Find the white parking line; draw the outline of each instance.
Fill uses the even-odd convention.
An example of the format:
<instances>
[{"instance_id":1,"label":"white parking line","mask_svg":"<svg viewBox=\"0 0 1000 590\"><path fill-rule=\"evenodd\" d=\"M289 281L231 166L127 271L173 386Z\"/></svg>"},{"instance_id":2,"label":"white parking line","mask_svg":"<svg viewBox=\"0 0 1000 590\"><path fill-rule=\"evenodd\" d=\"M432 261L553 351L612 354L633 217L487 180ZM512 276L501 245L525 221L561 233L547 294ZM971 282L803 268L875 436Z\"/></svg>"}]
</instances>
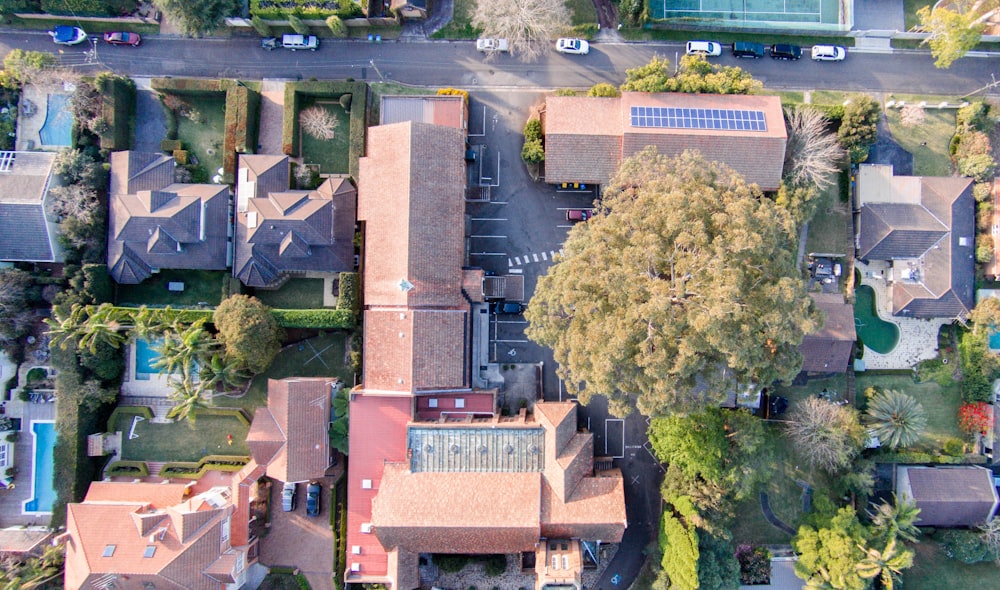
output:
<instances>
[{"instance_id":1,"label":"white parking line","mask_svg":"<svg viewBox=\"0 0 1000 590\"><path fill-rule=\"evenodd\" d=\"M532 255L534 263L539 261L539 259L538 255L533 253Z\"/></svg>"},{"instance_id":2,"label":"white parking line","mask_svg":"<svg viewBox=\"0 0 1000 590\"><path fill-rule=\"evenodd\" d=\"M521 274L523 273L523 269L517 268L511 268L507 271L511 274Z\"/></svg>"},{"instance_id":3,"label":"white parking line","mask_svg":"<svg viewBox=\"0 0 1000 590\"><path fill-rule=\"evenodd\" d=\"M514 260L516 265L520 265L521 263L520 259L519 257L515 257Z\"/></svg>"},{"instance_id":4,"label":"white parking line","mask_svg":"<svg viewBox=\"0 0 1000 590\"><path fill-rule=\"evenodd\" d=\"M541 256L543 260L548 260L547 256L545 252L543 252L542 251Z\"/></svg>"},{"instance_id":5,"label":"white parking line","mask_svg":"<svg viewBox=\"0 0 1000 590\"><path fill-rule=\"evenodd\" d=\"M495 339L494 342L497 343L526 343L529 341L527 340L513 340L499 339Z\"/></svg>"},{"instance_id":6,"label":"white parking line","mask_svg":"<svg viewBox=\"0 0 1000 590\"><path fill-rule=\"evenodd\" d=\"M468 237L473 238L496 239L507 239L508 236L504 235L471 235Z\"/></svg>"},{"instance_id":7,"label":"white parking line","mask_svg":"<svg viewBox=\"0 0 1000 590\"><path fill-rule=\"evenodd\" d=\"M507 256L507 254L502 252L493 253L491 252L471 252L469 256Z\"/></svg>"},{"instance_id":8,"label":"white parking line","mask_svg":"<svg viewBox=\"0 0 1000 590\"><path fill-rule=\"evenodd\" d=\"M617 459L624 458L625 454L625 428L624 419L605 419L605 435L604 439L605 443L605 454ZM608 424L613 422L620 423L621 431L621 451L619 455L610 455L608 448Z\"/></svg>"},{"instance_id":9,"label":"white parking line","mask_svg":"<svg viewBox=\"0 0 1000 590\"><path fill-rule=\"evenodd\" d=\"M506 218L478 218L474 217L470 219L473 221L508 221L508 219Z\"/></svg>"}]
</instances>

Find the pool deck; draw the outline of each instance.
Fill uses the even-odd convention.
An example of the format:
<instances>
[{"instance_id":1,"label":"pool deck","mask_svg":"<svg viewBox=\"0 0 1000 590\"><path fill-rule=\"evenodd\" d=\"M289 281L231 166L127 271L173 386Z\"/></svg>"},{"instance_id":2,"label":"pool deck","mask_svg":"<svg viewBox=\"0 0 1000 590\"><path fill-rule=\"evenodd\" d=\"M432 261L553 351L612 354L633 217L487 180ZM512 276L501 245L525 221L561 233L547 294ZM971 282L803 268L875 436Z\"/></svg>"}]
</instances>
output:
<instances>
[{"instance_id":1,"label":"pool deck","mask_svg":"<svg viewBox=\"0 0 1000 590\"><path fill-rule=\"evenodd\" d=\"M0 521L5 526L28 525L47 525L51 517L45 514L22 514L23 502L30 500L33 494L31 477L33 472L32 464L34 456L33 444L34 438L31 429L31 421L55 421L55 403L30 403L15 399L4 403L7 416L22 419L22 428L19 439L14 446L14 464L18 471L14 489L0 490Z\"/></svg>"},{"instance_id":2,"label":"pool deck","mask_svg":"<svg viewBox=\"0 0 1000 590\"><path fill-rule=\"evenodd\" d=\"M884 278L888 273L888 264L877 262L867 265L859 261L855 261L856 266L861 273L862 279L861 284L871 287L875 292L877 314L882 320L895 324L899 329L899 340L894 349L886 354L880 354L865 346L863 359L868 370L910 369L923 360L937 357L938 334L941 326L952 322L948 319L926 319L903 318L892 315L889 294L889 286Z\"/></svg>"},{"instance_id":3,"label":"pool deck","mask_svg":"<svg viewBox=\"0 0 1000 590\"><path fill-rule=\"evenodd\" d=\"M28 83L22 88L22 101L26 98L36 106L36 112L28 117L21 112L18 117L15 146L18 151L26 151L35 150L58 151L63 149L67 146L51 146L43 145L40 136L40 131L45 122L47 113L47 95L52 94L72 94L71 91L66 90L62 84L52 84L40 86Z\"/></svg>"}]
</instances>

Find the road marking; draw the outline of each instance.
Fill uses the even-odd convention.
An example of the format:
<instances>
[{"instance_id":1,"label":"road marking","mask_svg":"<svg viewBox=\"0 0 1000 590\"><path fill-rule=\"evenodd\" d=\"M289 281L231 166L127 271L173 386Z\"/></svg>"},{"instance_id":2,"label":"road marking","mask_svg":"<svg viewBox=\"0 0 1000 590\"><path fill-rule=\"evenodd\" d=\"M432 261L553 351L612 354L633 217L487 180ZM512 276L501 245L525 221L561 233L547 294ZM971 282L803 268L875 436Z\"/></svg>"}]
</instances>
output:
<instances>
[{"instance_id":1,"label":"road marking","mask_svg":"<svg viewBox=\"0 0 1000 590\"><path fill-rule=\"evenodd\" d=\"M511 274L521 274L523 273L523 269L517 268L512 268L507 271Z\"/></svg>"},{"instance_id":2,"label":"road marking","mask_svg":"<svg viewBox=\"0 0 1000 590\"><path fill-rule=\"evenodd\" d=\"M539 262L539 258L538 255L533 253L532 255L534 263L535 262Z\"/></svg>"},{"instance_id":3,"label":"road marking","mask_svg":"<svg viewBox=\"0 0 1000 590\"><path fill-rule=\"evenodd\" d=\"M509 236L503 235L471 235L468 237L472 238L495 239L505 239Z\"/></svg>"},{"instance_id":4,"label":"road marking","mask_svg":"<svg viewBox=\"0 0 1000 590\"><path fill-rule=\"evenodd\" d=\"M497 343L526 343L529 341L527 340L505 339L495 339L494 342Z\"/></svg>"},{"instance_id":5,"label":"road marking","mask_svg":"<svg viewBox=\"0 0 1000 590\"><path fill-rule=\"evenodd\" d=\"M482 218L478 218L474 217L470 219L473 221L508 221L508 219L506 218L488 218L490 217Z\"/></svg>"},{"instance_id":6,"label":"road marking","mask_svg":"<svg viewBox=\"0 0 1000 590\"><path fill-rule=\"evenodd\" d=\"M634 485L638 485L640 483L639 480L639 475L636 475L632 477L632 481L630 482Z\"/></svg>"},{"instance_id":7,"label":"road marking","mask_svg":"<svg viewBox=\"0 0 1000 590\"><path fill-rule=\"evenodd\" d=\"M548 260L547 256L545 252L542 252L541 255L542 259L547 261Z\"/></svg>"},{"instance_id":8,"label":"road marking","mask_svg":"<svg viewBox=\"0 0 1000 590\"><path fill-rule=\"evenodd\" d=\"M516 265L520 265L521 263L520 258L515 256L514 260Z\"/></svg>"},{"instance_id":9,"label":"road marking","mask_svg":"<svg viewBox=\"0 0 1000 590\"><path fill-rule=\"evenodd\" d=\"M491 252L473 252L469 254L472 256L507 256L507 254L502 252L493 253Z\"/></svg>"}]
</instances>

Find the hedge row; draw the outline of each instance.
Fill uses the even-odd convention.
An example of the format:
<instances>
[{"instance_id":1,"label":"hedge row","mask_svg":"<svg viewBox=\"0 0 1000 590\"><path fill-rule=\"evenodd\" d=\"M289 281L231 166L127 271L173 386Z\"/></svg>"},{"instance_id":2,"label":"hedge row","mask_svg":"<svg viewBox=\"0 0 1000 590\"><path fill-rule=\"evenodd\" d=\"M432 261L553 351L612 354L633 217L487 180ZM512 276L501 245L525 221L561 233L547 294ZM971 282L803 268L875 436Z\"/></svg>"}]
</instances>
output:
<instances>
[{"instance_id":1,"label":"hedge row","mask_svg":"<svg viewBox=\"0 0 1000 590\"><path fill-rule=\"evenodd\" d=\"M241 456L210 455L203 458L196 463L192 462L167 462L160 471L160 475L164 477L198 480L209 471L215 471L236 472L243 468L249 461L251 457Z\"/></svg>"},{"instance_id":2,"label":"hedge row","mask_svg":"<svg viewBox=\"0 0 1000 590\"><path fill-rule=\"evenodd\" d=\"M110 75L100 75L95 81L104 97L103 110L103 115L109 125L109 131L100 137L100 148L116 151L131 149L135 122L136 92L134 81L127 77Z\"/></svg>"},{"instance_id":3,"label":"hedge row","mask_svg":"<svg viewBox=\"0 0 1000 590\"><path fill-rule=\"evenodd\" d=\"M353 315L360 312L360 282L358 273L354 272L341 272L339 276L339 296L337 305L337 309L349 310Z\"/></svg>"},{"instance_id":4,"label":"hedge row","mask_svg":"<svg viewBox=\"0 0 1000 590\"><path fill-rule=\"evenodd\" d=\"M205 408L200 408L195 411L198 416L210 415L215 416L230 416L235 418L248 428L250 427L251 420L243 409L239 408L217 407L209 407Z\"/></svg>"},{"instance_id":5,"label":"hedge row","mask_svg":"<svg viewBox=\"0 0 1000 590\"><path fill-rule=\"evenodd\" d=\"M888 452L874 454L873 459L878 463L907 464L977 464L986 463L987 457L980 455L964 455L960 456L934 455L926 453L898 451L900 452Z\"/></svg>"},{"instance_id":6,"label":"hedge row","mask_svg":"<svg viewBox=\"0 0 1000 590\"><path fill-rule=\"evenodd\" d=\"M104 474L109 477L114 476L122 476L145 477L149 475L148 465L142 461L117 461L108 466Z\"/></svg>"},{"instance_id":7,"label":"hedge row","mask_svg":"<svg viewBox=\"0 0 1000 590\"><path fill-rule=\"evenodd\" d=\"M137 0L41 0L40 6L42 12L55 15L88 16L119 16L128 15L134 12L137 6Z\"/></svg>"},{"instance_id":8,"label":"hedge row","mask_svg":"<svg viewBox=\"0 0 1000 590\"><path fill-rule=\"evenodd\" d=\"M289 309L285 310L275 309L271 312L279 324L285 328L345 329L349 329L355 327L355 316L350 310L338 309L307 309L301 310Z\"/></svg>"},{"instance_id":9,"label":"hedge row","mask_svg":"<svg viewBox=\"0 0 1000 590\"><path fill-rule=\"evenodd\" d=\"M304 81L286 84L284 106L282 136L282 153L295 157L299 157L298 148L299 129L298 116L301 96L338 99L345 94L353 94L350 113L349 158L350 174L355 180L358 176L358 159L364 155L367 127L366 115L369 95L369 90L366 82L350 81Z\"/></svg>"},{"instance_id":10,"label":"hedge row","mask_svg":"<svg viewBox=\"0 0 1000 590\"><path fill-rule=\"evenodd\" d=\"M233 84L226 93L225 127L223 165L226 174L223 181L227 183L233 182L233 178L229 177L230 171L235 175L237 164L237 153L252 153L256 152L260 97L259 93L243 85Z\"/></svg>"},{"instance_id":11,"label":"hedge row","mask_svg":"<svg viewBox=\"0 0 1000 590\"><path fill-rule=\"evenodd\" d=\"M291 14L303 19L324 19L329 16L336 15L343 19L361 16L364 14L360 6L352 0L348 0L344 2L337 2L329 0L296 0L280 2L280 6L273 0L250 0L250 13L260 18L270 20L284 20Z\"/></svg>"},{"instance_id":12,"label":"hedge row","mask_svg":"<svg viewBox=\"0 0 1000 590\"><path fill-rule=\"evenodd\" d=\"M117 406L111 413L109 417L106 432L114 432L117 419L121 414L136 415L140 416L150 421L155 416L151 408L144 406Z\"/></svg>"}]
</instances>

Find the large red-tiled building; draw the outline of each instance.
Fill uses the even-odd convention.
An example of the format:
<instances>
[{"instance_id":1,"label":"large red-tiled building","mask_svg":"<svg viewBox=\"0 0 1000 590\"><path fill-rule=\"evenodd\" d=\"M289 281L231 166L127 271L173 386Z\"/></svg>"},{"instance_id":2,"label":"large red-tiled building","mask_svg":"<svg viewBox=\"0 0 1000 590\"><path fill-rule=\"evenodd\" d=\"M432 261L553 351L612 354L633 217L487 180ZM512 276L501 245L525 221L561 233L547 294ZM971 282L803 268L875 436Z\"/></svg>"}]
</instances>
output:
<instances>
[{"instance_id":1,"label":"large red-tiled building","mask_svg":"<svg viewBox=\"0 0 1000 590\"><path fill-rule=\"evenodd\" d=\"M578 429L575 403L536 403L532 412L504 418L496 410L495 391L475 390L471 384L473 327L471 298L463 293L464 272L465 137L462 129L409 121L375 127L369 130L367 156L360 160L358 214L364 234L364 372L361 384L352 391L345 580L354 583L384 583L393 590L409 590L419 585L418 558L421 553L541 553L537 586L551 581L580 585L579 541L619 542L626 526L623 480L617 469L594 474L593 435ZM565 546L566 559L549 562L550 552Z\"/></svg>"}]
</instances>

